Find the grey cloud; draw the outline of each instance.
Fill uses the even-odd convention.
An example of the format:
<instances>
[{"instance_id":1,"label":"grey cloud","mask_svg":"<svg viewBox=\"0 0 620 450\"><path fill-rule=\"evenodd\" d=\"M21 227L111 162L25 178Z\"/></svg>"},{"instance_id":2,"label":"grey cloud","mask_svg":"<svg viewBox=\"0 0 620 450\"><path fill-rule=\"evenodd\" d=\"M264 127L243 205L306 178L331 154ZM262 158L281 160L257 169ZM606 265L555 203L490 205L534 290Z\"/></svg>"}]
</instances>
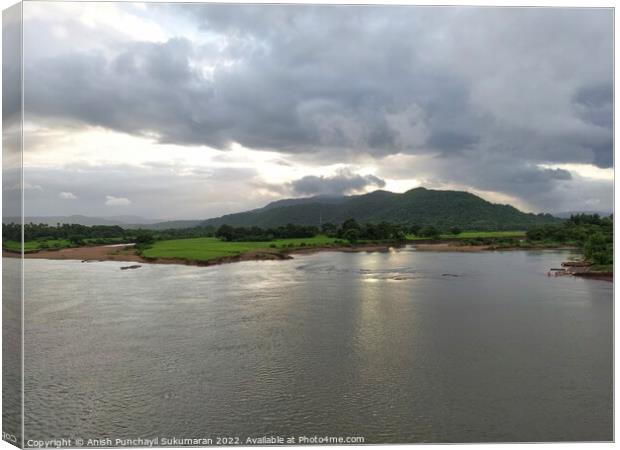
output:
<instances>
[{"instance_id":1,"label":"grey cloud","mask_svg":"<svg viewBox=\"0 0 620 450\"><path fill-rule=\"evenodd\" d=\"M436 132L430 135L427 144L434 148L437 148L445 151L450 150L461 150L470 148L480 140L476 137L468 134L462 134L448 130L441 132Z\"/></svg>"},{"instance_id":2,"label":"grey cloud","mask_svg":"<svg viewBox=\"0 0 620 450\"><path fill-rule=\"evenodd\" d=\"M340 195L353 193L362 191L367 188L381 188L385 186L385 181L371 174L365 175L355 174L347 170L343 170L332 176L316 176L310 175L291 182L291 186L294 193L298 195Z\"/></svg>"},{"instance_id":3,"label":"grey cloud","mask_svg":"<svg viewBox=\"0 0 620 450\"><path fill-rule=\"evenodd\" d=\"M2 91L2 120L5 133L8 128L19 125L21 118L21 100L22 94L21 83L22 79L21 64L22 57L21 46L21 37L22 33L21 20L21 7L18 5L3 11L2 19L2 50L3 54L2 75L3 82Z\"/></svg>"},{"instance_id":4,"label":"grey cloud","mask_svg":"<svg viewBox=\"0 0 620 450\"><path fill-rule=\"evenodd\" d=\"M445 165L437 169L437 173L442 173L445 181L450 180L450 173L457 176L452 176L452 180L483 190L500 192L510 195L516 195L530 203L536 204L536 199L540 194L552 190L558 181L568 181L572 179L571 173L562 169L551 169L543 168L521 161L522 162L501 158L495 158L479 163L466 161L464 157L459 162L457 172Z\"/></svg>"},{"instance_id":5,"label":"grey cloud","mask_svg":"<svg viewBox=\"0 0 620 450\"><path fill-rule=\"evenodd\" d=\"M57 41L50 56L39 48L26 56L27 84L26 115L44 121L60 120L101 126L138 135L156 135L161 142L227 148L233 141L254 149L267 149L296 155L297 159L316 163L349 162L368 154L378 161L393 154L437 154L435 172L421 173L419 168L412 168L412 176L458 181L480 189L493 189L530 200L547 194L562 195L555 187L562 183L576 186L584 180L569 179L570 174L537 168L538 163L583 163L606 167L613 166L612 9L510 8L435 8L359 6L148 4L148 14L183 16L203 33L225 38L219 43L198 44L182 37L159 43L118 41L104 48L68 48L61 54ZM49 24L38 23L37 32L53 41ZM216 65L208 76L201 67ZM318 181L310 177L308 190Z\"/></svg>"},{"instance_id":6,"label":"grey cloud","mask_svg":"<svg viewBox=\"0 0 620 450\"><path fill-rule=\"evenodd\" d=\"M434 38L437 28L454 40L466 20L468 27L478 27L492 19L509 24L525 22L526 26L539 17L573 27L573 31L598 24L596 12L571 14L564 11L494 12L456 8L358 7L245 5L151 5L151 9L163 8L193 17L204 31L226 33L228 43L221 49L178 39L159 44L127 43L119 54L74 53L29 61L28 112L37 115L60 116L137 134L154 131L163 142L227 147L232 141L254 148L297 153L349 149L378 156L399 152L440 152L448 154L476 145L485 146L484 136L493 133L494 116L471 103L471 89L480 89L475 80L455 70L447 46ZM402 140L403 130L386 121L386 115L403 113L414 103L424 112L415 118L430 130L427 141ZM204 79L195 64L219 59L233 59L233 66L216 68L213 79ZM494 38L512 39L491 27L484 45L494 55ZM535 44L542 44L549 38L541 28L535 30ZM577 151L571 157L588 163L592 155ZM540 152L543 143L530 140L523 144ZM518 60L529 48L511 56ZM503 81L508 90L512 81L509 77Z\"/></svg>"},{"instance_id":7,"label":"grey cloud","mask_svg":"<svg viewBox=\"0 0 620 450\"><path fill-rule=\"evenodd\" d=\"M584 121L597 127L597 132L595 136L586 136L582 141L584 146L591 149L594 155L594 164L600 167L608 168L613 166L613 83L602 83L583 86L576 91L573 100L575 109L578 116Z\"/></svg>"}]
</instances>

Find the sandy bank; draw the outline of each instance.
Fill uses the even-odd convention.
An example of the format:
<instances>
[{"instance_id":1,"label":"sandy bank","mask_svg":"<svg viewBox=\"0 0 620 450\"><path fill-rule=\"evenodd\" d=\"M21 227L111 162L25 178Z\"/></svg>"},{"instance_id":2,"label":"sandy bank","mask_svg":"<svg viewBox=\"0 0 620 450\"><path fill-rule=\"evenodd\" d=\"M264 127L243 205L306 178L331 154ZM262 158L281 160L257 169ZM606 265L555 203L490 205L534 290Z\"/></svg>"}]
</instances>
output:
<instances>
[{"instance_id":1,"label":"sandy bank","mask_svg":"<svg viewBox=\"0 0 620 450\"><path fill-rule=\"evenodd\" d=\"M146 262L146 260L135 253L135 250L128 246L115 247L109 246L91 246L87 247L68 248L57 250L43 250L36 252L25 253L25 258L30 259L72 260L91 261L125 261ZM19 257L20 253L10 252L3 250L3 257Z\"/></svg>"},{"instance_id":2,"label":"sandy bank","mask_svg":"<svg viewBox=\"0 0 620 450\"><path fill-rule=\"evenodd\" d=\"M273 249L269 248L241 253L237 255L227 256L205 261L176 258L150 258L139 256L131 246L95 246L71 248L56 250L43 250L36 252L25 253L25 259L72 260L78 260L84 262L106 261L135 262L157 264L176 264L202 266L207 266L244 261L281 260L292 259L292 254L306 254L324 251L359 252L388 251L391 246L374 244L361 244L354 246L329 246L303 247L292 249ZM19 253L3 250L3 257L20 257Z\"/></svg>"}]
</instances>

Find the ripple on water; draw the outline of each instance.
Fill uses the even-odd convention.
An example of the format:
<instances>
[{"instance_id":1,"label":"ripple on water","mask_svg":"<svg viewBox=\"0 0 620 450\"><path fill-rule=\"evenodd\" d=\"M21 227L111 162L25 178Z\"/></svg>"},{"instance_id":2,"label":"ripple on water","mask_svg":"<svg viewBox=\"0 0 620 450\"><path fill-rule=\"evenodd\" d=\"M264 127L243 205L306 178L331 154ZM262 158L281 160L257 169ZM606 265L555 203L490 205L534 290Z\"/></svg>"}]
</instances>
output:
<instances>
[{"instance_id":1,"label":"ripple on water","mask_svg":"<svg viewBox=\"0 0 620 450\"><path fill-rule=\"evenodd\" d=\"M28 260L26 291L26 428L29 439L59 436L116 436L124 438L170 436L293 434L361 435L371 442L447 442L470 441L607 440L612 438L612 283L543 276L546 270L562 261L564 254L537 252L439 254L398 251L391 253L318 253L284 261L250 262L209 267L146 265L135 271L119 271L120 262L83 264L69 261Z\"/></svg>"}]
</instances>

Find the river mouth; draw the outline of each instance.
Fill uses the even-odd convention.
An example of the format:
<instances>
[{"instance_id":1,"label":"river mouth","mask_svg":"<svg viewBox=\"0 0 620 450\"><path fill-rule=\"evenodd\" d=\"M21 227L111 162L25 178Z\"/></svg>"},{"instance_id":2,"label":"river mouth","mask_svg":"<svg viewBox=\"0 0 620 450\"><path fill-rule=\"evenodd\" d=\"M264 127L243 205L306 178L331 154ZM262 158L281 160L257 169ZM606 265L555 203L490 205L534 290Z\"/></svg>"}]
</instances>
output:
<instances>
[{"instance_id":1,"label":"river mouth","mask_svg":"<svg viewBox=\"0 0 620 450\"><path fill-rule=\"evenodd\" d=\"M208 267L145 264L138 270L118 270L125 263L112 261L84 264L77 261L25 260L25 439L48 439L56 436L134 438L238 436L242 440L264 436L363 436L366 443L457 442L602 441L612 440L612 386L613 284L570 277L548 278L546 272L566 259L567 252L537 251L466 253L429 253L406 248L384 253L315 253L283 261L251 261ZM4 264L16 264L20 261L4 258Z\"/></svg>"}]
</instances>

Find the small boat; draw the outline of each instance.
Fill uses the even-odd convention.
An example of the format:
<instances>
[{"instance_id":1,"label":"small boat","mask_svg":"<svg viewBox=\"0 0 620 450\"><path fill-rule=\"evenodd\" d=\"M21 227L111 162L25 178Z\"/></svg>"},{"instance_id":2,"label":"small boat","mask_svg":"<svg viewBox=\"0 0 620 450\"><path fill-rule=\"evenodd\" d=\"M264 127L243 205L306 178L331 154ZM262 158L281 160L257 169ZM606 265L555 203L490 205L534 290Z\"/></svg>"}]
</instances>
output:
<instances>
[{"instance_id":1,"label":"small boat","mask_svg":"<svg viewBox=\"0 0 620 450\"><path fill-rule=\"evenodd\" d=\"M143 266L139 265L131 265L129 266L124 266L120 268L122 270L137 269Z\"/></svg>"}]
</instances>

